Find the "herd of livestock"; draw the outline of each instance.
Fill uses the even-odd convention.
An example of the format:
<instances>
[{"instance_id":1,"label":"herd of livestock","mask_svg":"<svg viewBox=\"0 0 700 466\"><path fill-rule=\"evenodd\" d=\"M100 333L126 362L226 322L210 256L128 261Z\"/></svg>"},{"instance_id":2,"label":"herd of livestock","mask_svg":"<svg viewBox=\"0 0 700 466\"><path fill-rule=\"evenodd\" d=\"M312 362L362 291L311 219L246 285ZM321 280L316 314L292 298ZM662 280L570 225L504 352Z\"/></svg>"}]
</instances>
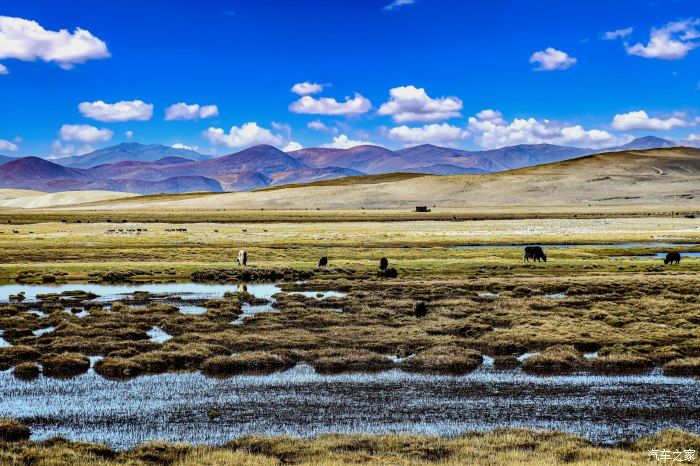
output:
<instances>
[{"instance_id":1,"label":"herd of livestock","mask_svg":"<svg viewBox=\"0 0 700 466\"><path fill-rule=\"evenodd\" d=\"M524 254L523 261L529 261L531 260L541 262L547 262L547 256L544 252L542 246L526 246L524 249ZM664 260L664 264L679 264L681 259L680 253L676 252L668 252ZM388 259L384 257L380 259L380 271L391 277L397 270L388 268L389 264ZM240 250L238 253L237 262L239 266L246 266L248 257L246 250ZM318 263L318 267L327 267L329 259L326 255L320 258Z\"/></svg>"}]
</instances>

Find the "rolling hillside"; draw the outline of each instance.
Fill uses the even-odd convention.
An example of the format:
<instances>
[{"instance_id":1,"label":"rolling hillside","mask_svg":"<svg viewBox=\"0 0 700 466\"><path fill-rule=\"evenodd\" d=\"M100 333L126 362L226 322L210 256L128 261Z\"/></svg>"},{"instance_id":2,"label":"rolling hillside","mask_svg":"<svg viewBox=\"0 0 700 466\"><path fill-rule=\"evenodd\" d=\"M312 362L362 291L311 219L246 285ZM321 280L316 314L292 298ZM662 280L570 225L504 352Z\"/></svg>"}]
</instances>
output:
<instances>
[{"instance_id":1,"label":"rolling hillside","mask_svg":"<svg viewBox=\"0 0 700 466\"><path fill-rule=\"evenodd\" d=\"M444 207L493 206L517 205L522 206L626 205L669 205L700 206L700 149L684 148L643 150L598 154L565 161L485 175L417 176L391 178L385 180L368 177L349 178L321 183L242 193L230 193L213 196L203 195L184 199L172 198L155 202L132 200L127 204L113 203L102 208L186 209L267 208L303 209L308 208L346 209L371 208L411 208L416 205Z\"/></svg>"}]
</instances>

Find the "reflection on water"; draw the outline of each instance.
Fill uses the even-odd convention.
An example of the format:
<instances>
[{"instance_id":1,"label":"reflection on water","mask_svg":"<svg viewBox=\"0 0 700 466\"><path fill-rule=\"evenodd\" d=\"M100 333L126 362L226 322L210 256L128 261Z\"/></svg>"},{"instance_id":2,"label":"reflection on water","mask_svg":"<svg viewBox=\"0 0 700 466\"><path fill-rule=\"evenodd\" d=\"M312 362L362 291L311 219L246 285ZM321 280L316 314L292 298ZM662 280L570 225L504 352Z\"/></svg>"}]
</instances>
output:
<instances>
[{"instance_id":1,"label":"reflection on water","mask_svg":"<svg viewBox=\"0 0 700 466\"><path fill-rule=\"evenodd\" d=\"M485 366L470 374L462 376L430 376L406 373L396 370L373 374L318 375L308 366L299 366L289 371L266 376L240 376L222 380L205 377L197 373L145 376L122 382L107 380L91 372L69 380L59 380L42 377L32 382L17 381L9 371L0 372L0 417L21 417L29 421L35 440L60 435L73 439L105 442L117 448L125 448L153 439L198 443L221 444L238 435L250 434L310 436L332 432L386 433L393 432L453 436L465 431L478 431L504 427L523 427L535 429L560 429L584 436L598 443L608 443L650 434L664 428L677 427L696 432L700 429L700 380L688 378L671 378L656 374L614 377L580 375L537 377L519 371L497 371ZM207 414L212 408L222 414L213 421Z\"/></svg>"},{"instance_id":2,"label":"reflection on water","mask_svg":"<svg viewBox=\"0 0 700 466\"><path fill-rule=\"evenodd\" d=\"M36 336L40 336L51 332L55 330L55 328L53 327L44 327L46 328L42 328L35 330L33 330L32 333Z\"/></svg>"},{"instance_id":3,"label":"reflection on water","mask_svg":"<svg viewBox=\"0 0 700 466\"><path fill-rule=\"evenodd\" d=\"M154 326L146 332L149 337L150 341L157 343L163 343L173 338L172 336L159 327Z\"/></svg>"},{"instance_id":4,"label":"reflection on water","mask_svg":"<svg viewBox=\"0 0 700 466\"><path fill-rule=\"evenodd\" d=\"M58 294L63 292L81 290L98 296L90 302L102 303L104 308L108 309L111 302L132 298L136 292L146 292L150 294L149 301L170 304L178 307L182 314L203 314L208 309L203 305L206 300L220 298L227 292L246 292L258 299L267 300L265 304L253 304L243 303L242 313L232 324L239 325L247 317L260 312L275 312L273 295L283 292L279 285L270 283L223 284L185 283L109 284L14 284L0 285L0 302L9 302L9 296L25 292L25 303L37 302L37 295L48 294ZM318 299L324 299L334 297L344 297L346 293L326 290L322 291L295 291L290 293ZM39 317L47 317L44 312L37 310L30 310ZM89 313L84 310L74 315L80 318L86 317ZM65 311L71 312L70 308Z\"/></svg>"}]
</instances>

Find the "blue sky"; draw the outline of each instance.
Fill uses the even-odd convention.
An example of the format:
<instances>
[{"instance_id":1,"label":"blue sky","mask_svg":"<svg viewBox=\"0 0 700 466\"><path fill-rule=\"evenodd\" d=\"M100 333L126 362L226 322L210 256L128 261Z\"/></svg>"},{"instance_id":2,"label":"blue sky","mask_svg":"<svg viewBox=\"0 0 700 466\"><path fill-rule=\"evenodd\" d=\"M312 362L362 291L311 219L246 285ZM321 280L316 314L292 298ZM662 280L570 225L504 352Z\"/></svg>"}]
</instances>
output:
<instances>
[{"instance_id":1,"label":"blue sky","mask_svg":"<svg viewBox=\"0 0 700 466\"><path fill-rule=\"evenodd\" d=\"M538 142L597 147L611 146L648 134L696 143L700 136L698 105L700 96L700 10L696 0L526 2L508 1L471 2L446 0L318 1L168 1L70 2L2 0L0 10L0 154L62 157L125 141L184 145L223 155L263 141L285 149L325 145L343 147L367 141L395 148L427 142L472 149Z\"/></svg>"}]
</instances>

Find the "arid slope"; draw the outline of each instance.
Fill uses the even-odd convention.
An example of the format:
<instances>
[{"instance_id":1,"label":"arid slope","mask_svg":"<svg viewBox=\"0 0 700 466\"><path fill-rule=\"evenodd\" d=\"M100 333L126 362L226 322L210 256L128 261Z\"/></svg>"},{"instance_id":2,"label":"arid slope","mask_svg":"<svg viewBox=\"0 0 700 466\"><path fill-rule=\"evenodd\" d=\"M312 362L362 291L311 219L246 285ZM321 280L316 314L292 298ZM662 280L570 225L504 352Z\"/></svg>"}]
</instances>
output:
<instances>
[{"instance_id":1,"label":"arid slope","mask_svg":"<svg viewBox=\"0 0 700 466\"><path fill-rule=\"evenodd\" d=\"M417 205L445 207L491 206L644 205L670 205L689 206L700 205L700 149L670 148L598 154L576 159L486 175L425 176L410 178L396 177L397 181L378 182L372 178L356 177L353 181L325 182L321 185L310 184L272 190L199 196L133 199L103 204L99 208L114 209L164 208L173 209L313 208L341 209L370 208L405 208Z\"/></svg>"}]
</instances>

